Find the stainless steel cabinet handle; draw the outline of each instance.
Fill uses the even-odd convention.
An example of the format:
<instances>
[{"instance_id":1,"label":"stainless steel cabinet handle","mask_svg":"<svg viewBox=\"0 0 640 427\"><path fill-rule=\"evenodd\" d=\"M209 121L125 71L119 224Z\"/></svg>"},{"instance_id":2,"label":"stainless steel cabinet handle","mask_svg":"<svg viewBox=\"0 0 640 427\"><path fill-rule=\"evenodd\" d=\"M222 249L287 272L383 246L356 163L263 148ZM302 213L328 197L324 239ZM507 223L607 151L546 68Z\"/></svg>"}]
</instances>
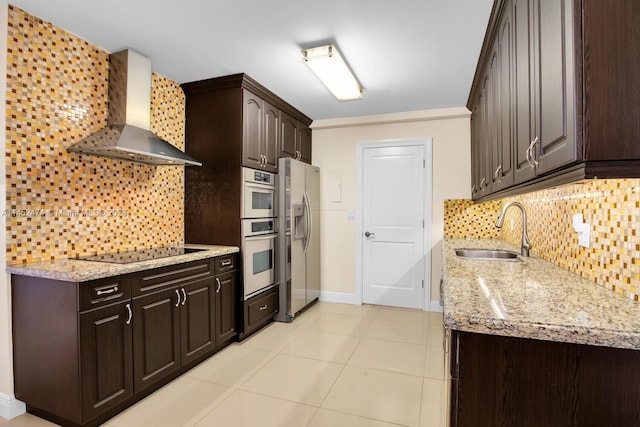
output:
<instances>
[{"instance_id":1,"label":"stainless steel cabinet handle","mask_svg":"<svg viewBox=\"0 0 640 427\"><path fill-rule=\"evenodd\" d=\"M494 179L496 180L500 180L499 174L500 175L501 173L502 165L499 165L495 171L494 174Z\"/></svg>"},{"instance_id":2,"label":"stainless steel cabinet handle","mask_svg":"<svg viewBox=\"0 0 640 427\"><path fill-rule=\"evenodd\" d=\"M482 189L484 186L485 188L486 178L482 178L481 182L480 183L480 188Z\"/></svg>"},{"instance_id":3,"label":"stainless steel cabinet handle","mask_svg":"<svg viewBox=\"0 0 640 427\"><path fill-rule=\"evenodd\" d=\"M227 266L231 265L232 262L231 259L227 259L229 260L225 260L221 261L221 266Z\"/></svg>"},{"instance_id":4,"label":"stainless steel cabinet handle","mask_svg":"<svg viewBox=\"0 0 640 427\"><path fill-rule=\"evenodd\" d=\"M538 142L540 142L540 140L538 136L536 136L536 137L532 143L532 147L531 154L532 162L534 163L535 167L538 167L539 163L535 158L533 155L533 149Z\"/></svg>"},{"instance_id":5,"label":"stainless steel cabinet handle","mask_svg":"<svg viewBox=\"0 0 640 427\"><path fill-rule=\"evenodd\" d=\"M180 295L179 291L177 288L175 291L177 297L177 301L175 307L179 307L181 298Z\"/></svg>"},{"instance_id":6,"label":"stainless steel cabinet handle","mask_svg":"<svg viewBox=\"0 0 640 427\"><path fill-rule=\"evenodd\" d=\"M125 307L127 308L128 313L128 317L126 321L127 326L128 325L131 324L132 316L132 311L130 305L130 303L127 303Z\"/></svg>"},{"instance_id":7,"label":"stainless steel cabinet handle","mask_svg":"<svg viewBox=\"0 0 640 427\"><path fill-rule=\"evenodd\" d=\"M219 293L221 288L221 283L219 279L220 278L216 278L217 286L216 293Z\"/></svg>"},{"instance_id":8,"label":"stainless steel cabinet handle","mask_svg":"<svg viewBox=\"0 0 640 427\"><path fill-rule=\"evenodd\" d=\"M258 309L261 311L263 311L267 309L268 307L268 305L263 305L265 306L262 306Z\"/></svg>"},{"instance_id":9,"label":"stainless steel cabinet handle","mask_svg":"<svg viewBox=\"0 0 640 427\"><path fill-rule=\"evenodd\" d=\"M477 192L477 188L476 185L473 185L471 191L472 195L476 193Z\"/></svg>"},{"instance_id":10,"label":"stainless steel cabinet handle","mask_svg":"<svg viewBox=\"0 0 640 427\"><path fill-rule=\"evenodd\" d=\"M536 143L539 142L539 138L537 135L534 140L532 140L527 150L526 155L527 162L528 162L532 169L534 169L538 166L539 162L535 160L533 153L533 149Z\"/></svg>"},{"instance_id":11,"label":"stainless steel cabinet handle","mask_svg":"<svg viewBox=\"0 0 640 427\"><path fill-rule=\"evenodd\" d=\"M96 295L100 296L101 295L111 294L117 292L118 290L118 286L116 285L112 287L111 288L98 290L96 291Z\"/></svg>"},{"instance_id":12,"label":"stainless steel cabinet handle","mask_svg":"<svg viewBox=\"0 0 640 427\"><path fill-rule=\"evenodd\" d=\"M367 231L364 233L365 237L374 237L376 233Z\"/></svg>"},{"instance_id":13,"label":"stainless steel cabinet handle","mask_svg":"<svg viewBox=\"0 0 640 427\"><path fill-rule=\"evenodd\" d=\"M186 302L187 298L186 292L185 292L184 288L181 289L183 297L182 304L180 304L184 306Z\"/></svg>"}]
</instances>

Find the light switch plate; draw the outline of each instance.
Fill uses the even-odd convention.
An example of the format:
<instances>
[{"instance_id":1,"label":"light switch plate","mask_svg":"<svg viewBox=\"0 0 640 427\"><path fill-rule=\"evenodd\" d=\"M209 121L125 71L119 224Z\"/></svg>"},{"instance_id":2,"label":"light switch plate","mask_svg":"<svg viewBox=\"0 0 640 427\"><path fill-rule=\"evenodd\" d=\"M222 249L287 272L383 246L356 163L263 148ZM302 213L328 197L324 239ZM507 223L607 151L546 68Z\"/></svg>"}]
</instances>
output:
<instances>
[{"instance_id":1,"label":"light switch plate","mask_svg":"<svg viewBox=\"0 0 640 427\"><path fill-rule=\"evenodd\" d=\"M590 246L590 226L589 224L585 224L586 226L584 230L578 233L579 238L578 242L580 246L587 248L591 247Z\"/></svg>"}]
</instances>

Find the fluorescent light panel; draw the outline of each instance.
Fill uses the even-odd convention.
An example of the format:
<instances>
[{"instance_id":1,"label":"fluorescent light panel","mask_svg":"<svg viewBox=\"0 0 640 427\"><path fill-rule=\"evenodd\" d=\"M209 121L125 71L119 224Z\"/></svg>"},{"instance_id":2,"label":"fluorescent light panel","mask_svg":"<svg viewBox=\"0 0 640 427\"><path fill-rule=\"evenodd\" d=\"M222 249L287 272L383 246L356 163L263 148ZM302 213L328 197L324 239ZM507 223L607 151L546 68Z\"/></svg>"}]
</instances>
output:
<instances>
[{"instance_id":1,"label":"fluorescent light panel","mask_svg":"<svg viewBox=\"0 0 640 427\"><path fill-rule=\"evenodd\" d=\"M304 50L303 52L306 63L322 82L338 100L349 100L361 98L362 94L362 89L349 68L333 44Z\"/></svg>"}]
</instances>

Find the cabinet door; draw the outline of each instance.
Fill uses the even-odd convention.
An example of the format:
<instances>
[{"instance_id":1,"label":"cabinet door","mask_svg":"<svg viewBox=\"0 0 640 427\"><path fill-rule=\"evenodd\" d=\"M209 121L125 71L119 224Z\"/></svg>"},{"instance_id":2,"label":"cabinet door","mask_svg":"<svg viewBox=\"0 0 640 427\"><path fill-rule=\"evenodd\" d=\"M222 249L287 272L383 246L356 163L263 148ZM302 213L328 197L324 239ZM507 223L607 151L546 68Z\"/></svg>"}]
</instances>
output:
<instances>
[{"instance_id":1,"label":"cabinet door","mask_svg":"<svg viewBox=\"0 0 640 427\"><path fill-rule=\"evenodd\" d=\"M238 299L236 285L236 272L232 271L218 276L216 276L215 306L216 324L216 337L217 343L221 343L234 337L236 333L236 307Z\"/></svg>"},{"instance_id":2,"label":"cabinet door","mask_svg":"<svg viewBox=\"0 0 640 427\"><path fill-rule=\"evenodd\" d=\"M489 139L484 143L488 145L489 155L486 164L487 171L486 178L489 183L486 194L490 194L501 189L500 185L500 181L497 168L500 164L501 150L501 136L499 129L501 109L500 100L500 75L499 62L497 46L494 43L494 48L490 56L487 80L487 100L488 104L487 113L488 133Z\"/></svg>"},{"instance_id":3,"label":"cabinet door","mask_svg":"<svg viewBox=\"0 0 640 427\"><path fill-rule=\"evenodd\" d=\"M134 387L136 393L145 388L163 379L170 373L180 367L180 330L179 307L182 298L177 288L171 288L153 294L132 299L133 321Z\"/></svg>"},{"instance_id":4,"label":"cabinet door","mask_svg":"<svg viewBox=\"0 0 640 427\"><path fill-rule=\"evenodd\" d=\"M298 132L297 127L298 122L286 113L282 112L281 115L281 125L280 148L279 157L287 157L294 158L296 157L297 133Z\"/></svg>"},{"instance_id":5,"label":"cabinet door","mask_svg":"<svg viewBox=\"0 0 640 427\"><path fill-rule=\"evenodd\" d=\"M479 182L479 178L480 173L479 168L479 152L478 147L480 143L480 134L481 130L480 121L480 113L477 101L472 109L472 113L470 125L471 131L471 196L474 200L478 198Z\"/></svg>"},{"instance_id":6,"label":"cabinet door","mask_svg":"<svg viewBox=\"0 0 640 427\"><path fill-rule=\"evenodd\" d=\"M479 107L482 130L480 143L478 148L479 184L479 190L478 197L483 197L489 194L490 190L490 174L489 172L491 160L491 146L490 142L492 138L491 129L491 118L490 109L491 107L489 95L490 85L489 75L484 75L481 94L479 99L480 105Z\"/></svg>"},{"instance_id":7,"label":"cabinet door","mask_svg":"<svg viewBox=\"0 0 640 427\"><path fill-rule=\"evenodd\" d=\"M297 147L299 154L299 160L300 160L306 163L311 164L312 148L312 132L310 128L306 126L299 122L298 134L299 136L297 140L298 142Z\"/></svg>"},{"instance_id":8,"label":"cabinet door","mask_svg":"<svg viewBox=\"0 0 640 427\"><path fill-rule=\"evenodd\" d=\"M534 96L536 132L539 142L535 147L539 164L537 168L537 174L548 172L577 159L574 125L574 89L573 52L572 25L573 13L571 0L537 0L534 4L535 39L534 60L534 84L535 92Z\"/></svg>"},{"instance_id":9,"label":"cabinet door","mask_svg":"<svg viewBox=\"0 0 640 427\"><path fill-rule=\"evenodd\" d=\"M212 351L216 343L215 338L215 318L214 314L215 298L215 283L212 276L180 287L181 300L180 309L181 364L184 365L205 354Z\"/></svg>"},{"instance_id":10,"label":"cabinet door","mask_svg":"<svg viewBox=\"0 0 640 427\"><path fill-rule=\"evenodd\" d=\"M264 137L260 147L260 152L265 158L264 169L276 173L278 172L278 150L280 142L280 110L266 102L264 102Z\"/></svg>"},{"instance_id":11,"label":"cabinet door","mask_svg":"<svg viewBox=\"0 0 640 427\"><path fill-rule=\"evenodd\" d=\"M515 130L514 157L515 163L514 167L515 183L522 183L535 177L535 169L528 160L528 149L535 137L534 132L534 122L532 105L533 57L533 4L534 0L513 0L514 32L515 90L515 115L514 122Z\"/></svg>"},{"instance_id":12,"label":"cabinet door","mask_svg":"<svg viewBox=\"0 0 640 427\"><path fill-rule=\"evenodd\" d=\"M80 346L82 389L82 405L83 419L88 420L114 407L129 397L133 394L132 330L131 319L129 315L130 301L100 308L80 314Z\"/></svg>"},{"instance_id":13,"label":"cabinet door","mask_svg":"<svg viewBox=\"0 0 640 427\"><path fill-rule=\"evenodd\" d=\"M497 83L499 87L498 100L499 107L498 111L497 142L498 146L497 159L494 170L498 187L493 190L500 190L514 185L513 162L513 150L515 138L513 122L515 97L513 87L513 72L514 68L513 49L513 31L511 2L507 1L499 26L499 31L497 37L498 75Z\"/></svg>"},{"instance_id":14,"label":"cabinet door","mask_svg":"<svg viewBox=\"0 0 640 427\"><path fill-rule=\"evenodd\" d=\"M264 159L262 156L261 147L264 140L264 104L262 99L254 95L247 90L243 90L243 166L259 169L263 169Z\"/></svg>"}]
</instances>

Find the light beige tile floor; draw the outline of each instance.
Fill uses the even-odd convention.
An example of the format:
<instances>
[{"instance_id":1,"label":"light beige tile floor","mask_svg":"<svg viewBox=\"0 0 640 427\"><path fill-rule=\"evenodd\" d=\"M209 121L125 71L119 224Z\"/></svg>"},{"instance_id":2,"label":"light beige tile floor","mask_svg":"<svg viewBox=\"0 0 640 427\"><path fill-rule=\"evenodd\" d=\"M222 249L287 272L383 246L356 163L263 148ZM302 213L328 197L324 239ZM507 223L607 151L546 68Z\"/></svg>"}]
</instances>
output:
<instances>
[{"instance_id":1,"label":"light beige tile floor","mask_svg":"<svg viewBox=\"0 0 640 427\"><path fill-rule=\"evenodd\" d=\"M273 323L242 343L235 343L107 422L107 427L186 426L209 427L252 427L256 426L293 427L387 427L395 426L445 427L446 394L444 368L442 314L390 308L326 303L316 304L290 324ZM28 414L9 421L0 418L0 427L42 427L55 425Z\"/></svg>"}]
</instances>

